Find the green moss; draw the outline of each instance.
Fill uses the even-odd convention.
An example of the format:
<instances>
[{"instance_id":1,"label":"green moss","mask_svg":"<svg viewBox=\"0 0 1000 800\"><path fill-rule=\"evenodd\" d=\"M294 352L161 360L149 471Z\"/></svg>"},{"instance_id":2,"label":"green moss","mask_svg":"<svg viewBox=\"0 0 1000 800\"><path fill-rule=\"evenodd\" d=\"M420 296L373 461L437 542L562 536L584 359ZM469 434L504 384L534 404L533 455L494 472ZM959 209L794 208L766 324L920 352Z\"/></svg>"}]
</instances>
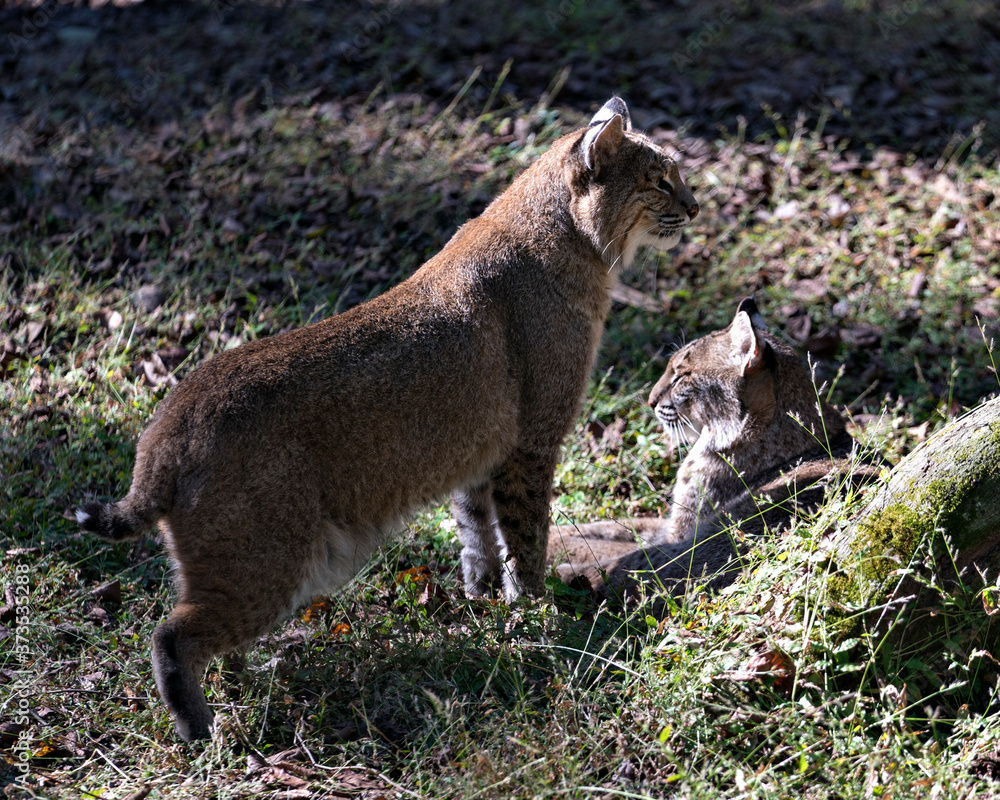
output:
<instances>
[{"instance_id":1,"label":"green moss","mask_svg":"<svg viewBox=\"0 0 1000 800\"><path fill-rule=\"evenodd\" d=\"M861 618L855 610L862 604L862 598L856 582L842 572L837 572L829 577L827 581L827 599L828 608L824 615L824 622L837 639L842 640L856 636L860 633Z\"/></svg>"},{"instance_id":2,"label":"green moss","mask_svg":"<svg viewBox=\"0 0 1000 800\"><path fill-rule=\"evenodd\" d=\"M1000 489L1000 423L991 422L974 435L967 445L958 450L947 448L935 456L952 464L965 464L962 474L948 475L922 485L912 478L907 486L894 485L890 478L889 495L908 498L906 502L897 502L871 515L861 523L851 546L856 557L851 564L840 565L847 571L838 573L829 580L829 597L834 602L857 602L870 599L877 594L894 570L909 563L923 543L933 544L933 538L942 532L958 553L975 543L983 536L984 504L990 503Z\"/></svg>"},{"instance_id":3,"label":"green moss","mask_svg":"<svg viewBox=\"0 0 1000 800\"><path fill-rule=\"evenodd\" d=\"M837 572L827 580L827 598L830 603L841 604L854 604L859 603L862 599L856 583L841 572Z\"/></svg>"},{"instance_id":4,"label":"green moss","mask_svg":"<svg viewBox=\"0 0 1000 800\"><path fill-rule=\"evenodd\" d=\"M934 532L934 521L912 507L899 503L890 506L859 525L859 530L852 549L859 557L855 568L868 586L880 586L897 567L908 562L925 536Z\"/></svg>"}]
</instances>

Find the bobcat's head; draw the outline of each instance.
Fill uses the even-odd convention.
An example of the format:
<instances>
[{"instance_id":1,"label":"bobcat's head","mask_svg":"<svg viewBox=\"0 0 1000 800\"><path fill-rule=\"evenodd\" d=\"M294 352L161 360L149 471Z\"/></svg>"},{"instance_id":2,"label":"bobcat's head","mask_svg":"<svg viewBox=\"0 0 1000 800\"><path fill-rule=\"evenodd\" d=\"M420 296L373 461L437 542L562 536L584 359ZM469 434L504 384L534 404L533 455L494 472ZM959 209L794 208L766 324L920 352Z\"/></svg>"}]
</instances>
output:
<instances>
[{"instance_id":1,"label":"bobcat's head","mask_svg":"<svg viewBox=\"0 0 1000 800\"><path fill-rule=\"evenodd\" d=\"M595 115L588 126L575 140L566 163L572 195L571 208L577 226L589 236L609 266L628 266L640 246L649 245L659 250L669 249L679 242L682 229L697 216L700 207L682 179L676 163L671 156L642 133L632 130L628 109L620 98L614 96Z\"/></svg>"},{"instance_id":2,"label":"bobcat's head","mask_svg":"<svg viewBox=\"0 0 1000 800\"><path fill-rule=\"evenodd\" d=\"M672 356L663 375L653 388L649 400L658 419L675 442L684 443L703 437L712 450L721 450L768 424L776 413L775 368L779 359L789 358L793 368L806 372L790 349L764 337L765 325L752 298L747 298L740 303L735 317L729 326L688 343Z\"/></svg>"}]
</instances>

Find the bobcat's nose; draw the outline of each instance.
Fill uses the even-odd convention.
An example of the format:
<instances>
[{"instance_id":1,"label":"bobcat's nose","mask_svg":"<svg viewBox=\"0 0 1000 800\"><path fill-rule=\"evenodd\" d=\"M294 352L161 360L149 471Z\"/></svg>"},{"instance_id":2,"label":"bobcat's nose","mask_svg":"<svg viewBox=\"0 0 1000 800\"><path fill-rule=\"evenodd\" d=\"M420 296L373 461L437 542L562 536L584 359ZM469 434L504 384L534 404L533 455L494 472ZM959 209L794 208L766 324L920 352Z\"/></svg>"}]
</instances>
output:
<instances>
[{"instance_id":1,"label":"bobcat's nose","mask_svg":"<svg viewBox=\"0 0 1000 800\"><path fill-rule=\"evenodd\" d=\"M700 208L697 203L693 203L685 209L691 221L698 215Z\"/></svg>"}]
</instances>

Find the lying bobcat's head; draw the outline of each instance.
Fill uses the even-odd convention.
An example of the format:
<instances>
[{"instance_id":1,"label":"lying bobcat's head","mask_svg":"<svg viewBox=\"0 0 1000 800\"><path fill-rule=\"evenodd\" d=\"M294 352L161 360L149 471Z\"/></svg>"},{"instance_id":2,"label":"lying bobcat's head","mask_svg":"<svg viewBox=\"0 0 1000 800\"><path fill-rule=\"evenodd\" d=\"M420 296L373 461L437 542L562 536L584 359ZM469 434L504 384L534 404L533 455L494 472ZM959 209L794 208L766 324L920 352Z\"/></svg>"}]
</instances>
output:
<instances>
[{"instance_id":1,"label":"lying bobcat's head","mask_svg":"<svg viewBox=\"0 0 1000 800\"><path fill-rule=\"evenodd\" d=\"M680 240L682 229L697 216L700 207L682 179L676 163L665 151L643 134L632 129L629 111L621 98L613 97L594 116L582 136L575 141L567 162L572 193L571 205L575 222L600 248L605 261L611 266L629 265L639 247L647 245L661 251L674 247Z\"/></svg>"},{"instance_id":2,"label":"lying bobcat's head","mask_svg":"<svg viewBox=\"0 0 1000 800\"><path fill-rule=\"evenodd\" d=\"M760 433L774 418L780 404L775 385L779 362L782 368L782 379L798 392L811 385L807 369L791 349L767 337L764 323L753 299L747 298L741 302L734 319L729 326L688 343L672 356L663 375L652 390L649 401L657 417L673 440L678 443L687 443L703 437L707 446L714 450L720 450ZM793 407L779 410L800 412L797 402Z\"/></svg>"}]
</instances>

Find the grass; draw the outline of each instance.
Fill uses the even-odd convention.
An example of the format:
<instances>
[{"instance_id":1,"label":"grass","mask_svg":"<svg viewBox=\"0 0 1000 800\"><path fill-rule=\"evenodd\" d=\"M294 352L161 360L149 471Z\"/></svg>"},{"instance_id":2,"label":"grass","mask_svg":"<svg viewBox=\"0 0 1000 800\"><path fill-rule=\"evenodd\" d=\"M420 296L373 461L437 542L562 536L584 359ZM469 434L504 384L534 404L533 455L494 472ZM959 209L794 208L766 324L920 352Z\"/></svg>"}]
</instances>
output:
<instances>
[{"instance_id":1,"label":"grass","mask_svg":"<svg viewBox=\"0 0 1000 800\"><path fill-rule=\"evenodd\" d=\"M993 796L1000 736L995 710L998 671L982 594L971 589L938 599L943 633L927 646L841 633L861 610L827 596L818 541L852 512L836 503L759 550L743 580L715 597L696 591L672 604L663 618L621 618L553 580L544 598L507 606L463 598L447 508L428 509L353 583L238 655L212 663L205 682L222 734L208 745L179 744L154 689L148 655L149 635L172 603L166 561L153 540L111 547L78 534L63 512L85 498L119 496L128 486L135 440L172 383L219 350L338 312L384 290L412 272L558 135L578 125L590 109L521 100L490 75L457 75L443 101L403 92L366 67L357 93L340 100L264 96L224 98L170 125L122 125L97 113L85 132L66 108L19 120L27 152L6 159L0 255L0 525L6 606L27 606L27 623L5 611L0 667L0 780L14 797L124 798L146 786L154 797L788 797ZM677 150L703 211L673 255L643 255L623 281L646 297L644 308L615 304L585 407L557 475L553 520L559 523L664 511L676 464L643 400L676 344L729 322L739 298L752 291L772 324L815 357L831 398L853 414L858 434L896 459L956 414L998 390L987 342L998 334L1000 175L995 157L962 138L927 155L828 132L823 118L791 119L772 110L767 124L712 136L653 131L658 140ZM592 44L616 12L603 4L591 17L580 4L566 18ZM29 779L13 788L20 742L29 748ZM147 308L137 298L151 286L163 302ZM597 442L605 426L616 426L621 443ZM542 40L550 28L537 20L527 33ZM15 703L30 699L23 721Z\"/></svg>"}]
</instances>

